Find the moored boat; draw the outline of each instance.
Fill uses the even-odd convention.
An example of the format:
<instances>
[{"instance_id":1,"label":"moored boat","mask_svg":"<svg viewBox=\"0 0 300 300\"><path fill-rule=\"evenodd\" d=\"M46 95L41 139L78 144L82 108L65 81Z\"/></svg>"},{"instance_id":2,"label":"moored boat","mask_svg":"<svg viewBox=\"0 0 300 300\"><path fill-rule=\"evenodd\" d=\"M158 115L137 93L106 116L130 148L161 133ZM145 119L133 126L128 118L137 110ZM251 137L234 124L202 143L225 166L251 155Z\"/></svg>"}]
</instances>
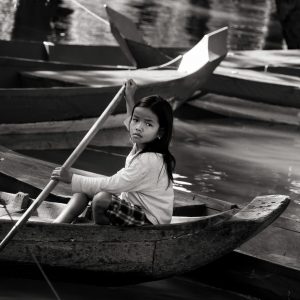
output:
<instances>
[{"instance_id":1,"label":"moored boat","mask_svg":"<svg viewBox=\"0 0 300 300\"><path fill-rule=\"evenodd\" d=\"M255 50L251 51L240 51L230 52L225 60L221 63L202 87L201 90L206 92L241 98L253 101L274 105L300 108L299 99L299 79L300 69L299 50ZM161 62L168 60L170 56L166 55L158 49L150 46L143 39L142 33L138 30L132 21L109 7L105 7L107 12L111 26L111 30L124 54L135 59L138 66L150 66L155 61L155 57L159 57Z\"/></svg>"},{"instance_id":2,"label":"moored boat","mask_svg":"<svg viewBox=\"0 0 300 300\"><path fill-rule=\"evenodd\" d=\"M167 48L161 47L154 47L145 41L142 33L133 22L133 21L106 5L105 7L108 17L109 22L111 27L111 31L119 45L125 56L130 57L135 60L137 67L149 67L155 65L156 59L159 59L159 63L165 63L171 59L181 54L185 53L188 49L181 47L171 47ZM282 74L299 76L300 58L300 50L296 49L256 50L237 50L233 51L229 50L227 57L219 64L223 67L259 70ZM216 74L218 71L218 67L215 72Z\"/></svg>"},{"instance_id":3,"label":"moored boat","mask_svg":"<svg viewBox=\"0 0 300 300\"><path fill-rule=\"evenodd\" d=\"M0 124L0 144L13 150L25 150L74 149L78 144L92 125L96 122L97 118L83 118L85 119L73 120L57 121L10 124ZM128 132L125 128L124 123L126 115L122 113L119 113L108 117L102 129L98 132L90 143L90 147L113 146L130 147Z\"/></svg>"},{"instance_id":4,"label":"moored boat","mask_svg":"<svg viewBox=\"0 0 300 300\"><path fill-rule=\"evenodd\" d=\"M91 222L70 224L55 224L51 222L64 206L70 195L70 186L61 183L52 193L48 200L43 202L36 212L20 230L0 254L0 261L32 262L32 253L41 264L58 267L96 271L111 274L124 274L144 280L156 279L186 272L207 264L230 252L257 234L273 222L282 213L289 203L288 197L281 195L271 195L257 197L247 205L241 208L232 203L184 192L176 191L175 200L174 216L171 224L134 227L98 226ZM1 240L14 223L11 219L17 220L30 204L31 200L28 196L21 193L14 195L16 189L29 193L31 197L35 197L43 188L55 166L56 165L21 155L1 147L0 158L1 156L0 171L1 180L0 188L8 192L1 192L2 204L0 222ZM74 171L92 176L96 174L78 170Z\"/></svg>"},{"instance_id":5,"label":"moored boat","mask_svg":"<svg viewBox=\"0 0 300 300\"><path fill-rule=\"evenodd\" d=\"M127 79L131 78L135 80L139 87L136 94L137 98L156 93L168 99L173 98L179 101L183 101L193 94L208 78L225 56L227 52L226 39L227 27L206 35L195 47L176 60L176 64L180 61L179 68L166 70L163 65L155 68L123 71L82 71L47 71L25 72L19 74L20 88L0 88L1 108L0 123L22 123L69 120L96 117L107 106L108 102ZM117 108L116 114L125 112L125 104ZM170 61L168 65L173 65L174 61ZM31 114L34 108L35 114Z\"/></svg>"},{"instance_id":6,"label":"moored boat","mask_svg":"<svg viewBox=\"0 0 300 300\"><path fill-rule=\"evenodd\" d=\"M0 56L2 57L21 58L31 60L37 60L41 62L63 63L73 65L87 65L91 66L100 65L110 65L131 66L131 64L121 50L117 45L86 45L64 44L56 44L46 41L42 42L19 40L14 40L8 41L4 40L0 40Z\"/></svg>"},{"instance_id":7,"label":"moored boat","mask_svg":"<svg viewBox=\"0 0 300 300\"><path fill-rule=\"evenodd\" d=\"M0 63L1 71L4 76L1 76L1 84L3 85L7 79L14 76L17 77L19 72L41 70L51 70L55 71L64 70L131 70L136 68L129 66L107 65L90 65L70 63L51 61L46 61L34 59L30 59L15 57L4 56L0 56Z\"/></svg>"},{"instance_id":8,"label":"moored boat","mask_svg":"<svg viewBox=\"0 0 300 300\"><path fill-rule=\"evenodd\" d=\"M236 97L268 104L282 106L300 108L299 95L300 97L300 76L289 75L261 70L234 68L224 67L220 66L216 72L208 79L203 89L205 91L222 95ZM291 69L291 74L293 74Z\"/></svg>"},{"instance_id":9,"label":"moored boat","mask_svg":"<svg viewBox=\"0 0 300 300\"><path fill-rule=\"evenodd\" d=\"M263 103L260 102L247 100L239 98L226 96L218 94L209 94L209 93L197 99L189 101L187 105L214 113L228 117L258 121L279 124L283 124L295 126L300 126L300 109L293 107L286 107L282 106Z\"/></svg>"}]
</instances>

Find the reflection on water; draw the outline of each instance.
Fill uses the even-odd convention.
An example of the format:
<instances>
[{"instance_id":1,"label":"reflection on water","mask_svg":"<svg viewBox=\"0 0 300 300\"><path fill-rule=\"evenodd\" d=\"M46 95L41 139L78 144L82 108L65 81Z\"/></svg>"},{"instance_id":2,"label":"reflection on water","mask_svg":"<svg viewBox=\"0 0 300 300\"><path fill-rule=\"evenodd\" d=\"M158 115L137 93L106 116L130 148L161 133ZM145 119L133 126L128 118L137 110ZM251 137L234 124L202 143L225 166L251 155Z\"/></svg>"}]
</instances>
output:
<instances>
[{"instance_id":1,"label":"reflection on water","mask_svg":"<svg viewBox=\"0 0 300 300\"><path fill-rule=\"evenodd\" d=\"M256 196L266 194L282 194L289 195L293 201L289 207L286 213L300 215L299 197L300 191L300 161L299 157L300 139L298 128L293 127L250 122L224 118L215 120L177 121L177 128L172 148L177 160L177 171L180 175L185 176L192 185L185 185L186 189L198 193L238 203L248 202Z\"/></svg>"},{"instance_id":2,"label":"reflection on water","mask_svg":"<svg viewBox=\"0 0 300 300\"><path fill-rule=\"evenodd\" d=\"M228 292L222 289L214 289L193 280L182 277L173 277L173 278L146 283L117 287L105 287L80 283L74 284L66 282L56 282L54 279L52 282L58 295L64 300L92 300L96 299L107 300L117 300L121 299L140 300L163 300L167 299L180 300L186 299L193 300L235 300L252 299L250 298ZM0 286L1 290L1 299L21 300L51 300L55 298L46 282L28 279L8 278L1 278Z\"/></svg>"},{"instance_id":3,"label":"reflection on water","mask_svg":"<svg viewBox=\"0 0 300 300\"><path fill-rule=\"evenodd\" d=\"M192 184L193 183L189 182L189 178L186 176L184 176L176 173L174 174L173 175L174 181L174 185L178 190L188 192L192 192L189 190L189 186L192 186Z\"/></svg>"},{"instance_id":4,"label":"reflection on water","mask_svg":"<svg viewBox=\"0 0 300 300\"><path fill-rule=\"evenodd\" d=\"M10 40L12 37L12 32L15 24L14 23L14 17L16 9L16 1L5 1L0 3L0 37L1 39Z\"/></svg>"},{"instance_id":5,"label":"reflection on water","mask_svg":"<svg viewBox=\"0 0 300 300\"><path fill-rule=\"evenodd\" d=\"M290 183L290 191L296 194L300 194L300 181L298 181L292 180Z\"/></svg>"},{"instance_id":6,"label":"reflection on water","mask_svg":"<svg viewBox=\"0 0 300 300\"><path fill-rule=\"evenodd\" d=\"M115 0L109 5L135 22L144 35L146 41L155 46L176 46L189 47L197 43L204 34L224 26L229 26L228 45L229 49L248 49L281 48L282 45L278 22L275 17L275 5L273 0L224 1L216 0L182 0L178 1L170 0L161 1L157 0ZM54 42L85 44L116 44L107 22L103 22L86 11L88 10L107 21L107 17L103 6L107 0L65 0L59 1L51 0L47 1L37 0L2 0L0 4L0 18L6 22L1 22L0 39L21 39L48 40ZM87 10L80 7L77 3L85 6ZM17 2L17 10L14 9Z\"/></svg>"}]
</instances>

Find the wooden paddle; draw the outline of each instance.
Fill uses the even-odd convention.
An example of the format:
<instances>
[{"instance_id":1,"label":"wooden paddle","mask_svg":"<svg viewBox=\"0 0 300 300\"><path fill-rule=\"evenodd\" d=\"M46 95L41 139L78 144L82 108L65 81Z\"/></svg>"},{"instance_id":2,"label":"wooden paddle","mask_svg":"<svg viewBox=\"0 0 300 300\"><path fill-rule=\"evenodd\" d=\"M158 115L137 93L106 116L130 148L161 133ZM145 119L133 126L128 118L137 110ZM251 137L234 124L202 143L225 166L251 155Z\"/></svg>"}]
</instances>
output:
<instances>
[{"instance_id":1,"label":"wooden paddle","mask_svg":"<svg viewBox=\"0 0 300 300\"><path fill-rule=\"evenodd\" d=\"M75 162L83 151L100 129L105 121L113 111L123 97L124 89L125 91L125 84L124 84L104 111L87 133L62 166L65 169L69 169ZM38 207L48 196L58 183L58 181L51 179L44 189L26 211L23 215L16 223L2 241L0 245L0 251L3 250L8 243L13 237L16 233L19 228L29 219L32 214Z\"/></svg>"}]
</instances>

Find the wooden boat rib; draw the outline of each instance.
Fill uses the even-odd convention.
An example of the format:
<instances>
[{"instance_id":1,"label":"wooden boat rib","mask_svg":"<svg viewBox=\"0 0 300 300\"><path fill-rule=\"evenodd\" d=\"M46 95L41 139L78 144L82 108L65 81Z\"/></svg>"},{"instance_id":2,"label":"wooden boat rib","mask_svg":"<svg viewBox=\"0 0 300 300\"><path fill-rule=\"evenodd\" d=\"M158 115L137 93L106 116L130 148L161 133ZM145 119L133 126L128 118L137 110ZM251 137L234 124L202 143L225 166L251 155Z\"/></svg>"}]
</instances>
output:
<instances>
[{"instance_id":1,"label":"wooden boat rib","mask_svg":"<svg viewBox=\"0 0 300 300\"><path fill-rule=\"evenodd\" d=\"M213 261L231 251L245 242L266 227L280 215L290 202L287 196L275 195L256 197L250 204L238 209L235 205L222 201L176 191L176 207L173 211L182 216L174 217L174 223L166 225L153 225L137 227L97 226L92 223L82 224L55 224L50 222L59 212L64 204L53 202L45 202L38 208L36 213L0 254L0 260L8 261L31 262L30 251L38 258L39 262L46 265L116 274L126 274L133 277L137 276L141 280L156 279L189 271ZM0 176L5 178L5 183L1 179L1 190L4 184L7 190L22 188L20 181L27 181L28 188L33 190L40 189L54 167L52 164L22 156L3 148L1 150ZM11 215L14 219L18 219L22 212L30 203L28 196L22 197L22 193L15 196L2 191L1 195L2 203L0 222L0 237L3 238L13 223L7 215L7 210L11 211ZM68 185L60 189L65 190L69 196ZM8 172L13 172L14 176L8 176ZM62 196L57 195L56 200Z\"/></svg>"},{"instance_id":2,"label":"wooden boat rib","mask_svg":"<svg viewBox=\"0 0 300 300\"><path fill-rule=\"evenodd\" d=\"M227 28L206 35L197 45L184 55L177 70L151 69L120 71L52 71L26 72L21 74L21 86L27 86L27 88L0 88L1 108L0 123L24 123L68 120L97 117L126 80L130 78L134 79L140 87L137 91L137 98L152 94L159 94L167 99L175 98L180 102L193 94L195 90L204 83L224 57L227 51L225 44ZM115 114L125 112L125 103L117 108ZM37 114L32 114L33 107Z\"/></svg>"}]
</instances>

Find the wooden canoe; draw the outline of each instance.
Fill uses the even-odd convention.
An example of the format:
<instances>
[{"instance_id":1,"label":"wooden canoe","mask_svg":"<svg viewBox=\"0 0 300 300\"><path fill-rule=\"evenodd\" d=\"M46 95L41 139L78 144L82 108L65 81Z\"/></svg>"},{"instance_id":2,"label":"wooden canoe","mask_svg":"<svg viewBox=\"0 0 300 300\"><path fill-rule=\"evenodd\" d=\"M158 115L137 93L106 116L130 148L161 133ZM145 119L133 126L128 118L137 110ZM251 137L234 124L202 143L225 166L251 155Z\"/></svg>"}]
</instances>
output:
<instances>
[{"instance_id":1,"label":"wooden canoe","mask_svg":"<svg viewBox=\"0 0 300 300\"><path fill-rule=\"evenodd\" d=\"M226 38L227 28L206 35L201 41L181 58L179 68L172 70L166 70L162 68L121 71L45 71L27 72L20 74L21 85L27 88L0 88L1 107L0 123L24 123L65 120L95 117L99 115L104 108L126 80L132 78L138 83L137 98L152 94L159 94L167 99L174 98L179 101L186 99L205 82L227 53L226 44ZM125 103L117 109L116 114L125 112ZM34 107L35 114L31 113Z\"/></svg>"},{"instance_id":2,"label":"wooden canoe","mask_svg":"<svg viewBox=\"0 0 300 300\"><path fill-rule=\"evenodd\" d=\"M46 41L42 42L19 40L0 40L0 57L10 57L21 58L43 62L49 62L61 64L71 67L75 65L79 69L85 69L87 66L93 69L103 65L118 66L136 66L139 68L151 67L157 65L166 63L170 60L189 51L189 47L153 47L144 40L142 33L130 19L116 11L107 5L105 6L112 33L120 46L114 45L91 45L57 44ZM282 50L252 50L230 51L227 56L220 65L236 68L255 68L276 67L278 72L278 66L283 67L300 67L300 50L296 49Z\"/></svg>"},{"instance_id":3,"label":"wooden canoe","mask_svg":"<svg viewBox=\"0 0 300 300\"><path fill-rule=\"evenodd\" d=\"M0 124L0 145L16 151L29 150L50 150L48 149L61 150L74 149L79 143L94 123L96 122L97 118L86 118L85 119L58 121L39 122L29 123L20 123ZM131 147L128 132L123 124L127 114L120 113L108 117L103 127L90 142L89 147L98 151L100 147L114 146L117 147ZM198 108L192 105L186 104L179 109L174 111L174 129L173 134L175 138L183 139L187 138L186 130L182 130L185 124L179 119L185 115L193 115L197 118L207 118L215 115L206 110Z\"/></svg>"},{"instance_id":4,"label":"wooden canoe","mask_svg":"<svg viewBox=\"0 0 300 300\"><path fill-rule=\"evenodd\" d=\"M62 62L37 60L38 59L31 59L15 57L4 56L0 56L0 68L1 72L0 81L0 88L15 88L18 86L24 87L24 84L21 85L19 78L21 72L43 70L55 71L70 70L125 70L136 69L133 67L128 66L106 65L95 65L75 64Z\"/></svg>"},{"instance_id":5,"label":"wooden canoe","mask_svg":"<svg viewBox=\"0 0 300 300\"><path fill-rule=\"evenodd\" d=\"M135 227L97 226L91 222L72 224L55 224L51 223L64 206L70 194L69 185L61 184L52 194L48 201L43 202L35 214L0 254L0 261L32 262L32 252L40 263L48 266L95 271L110 274L118 274L136 277L140 280L156 279L186 272L205 265L230 252L256 235L278 218L290 202L287 196L279 195L270 195L257 197L243 208L239 208L234 204L193 194L176 191L174 215L172 224L166 225L154 225ZM11 195L16 190L28 192L31 197L35 197L48 181L49 175L56 165L20 155L5 148L1 148L0 157L1 157L0 170L1 181L0 188L9 192L1 192L2 204L0 222L0 238L2 239L14 223L11 219L15 220L19 218L31 201L29 197L21 194ZM88 175L95 177L94 173L84 172Z\"/></svg>"},{"instance_id":6,"label":"wooden canoe","mask_svg":"<svg viewBox=\"0 0 300 300\"><path fill-rule=\"evenodd\" d=\"M296 76L277 73L245 69L229 68L220 66L216 72L207 80L205 86L203 86L203 90L214 93L251 100L268 104L275 105L300 108L300 103L299 99L300 93L300 77Z\"/></svg>"},{"instance_id":7,"label":"wooden canoe","mask_svg":"<svg viewBox=\"0 0 300 300\"><path fill-rule=\"evenodd\" d=\"M71 150L75 148L98 118L83 118L85 119L58 121L39 122L29 123L20 123L0 124L0 145L4 146L10 149L18 151L27 150L47 150L51 149L58 150ZM90 142L89 147L97 150L101 147L113 146L118 147L131 147L128 132L123 124L127 114L119 113L108 117L103 127ZM186 138L186 131L182 129L184 125L180 119L183 114L196 114L197 118L202 117L207 117L211 115L209 112L191 105L186 105L180 109L174 112L174 129L173 133L175 138Z\"/></svg>"},{"instance_id":8,"label":"wooden canoe","mask_svg":"<svg viewBox=\"0 0 300 300\"><path fill-rule=\"evenodd\" d=\"M156 66L152 68L125 71L77 71L58 71L49 72L45 71L27 72L22 73L23 80L34 86L65 86L69 85L103 87L120 85L120 81L130 77L135 80L140 87L149 86L151 93L157 93L167 98L175 94L178 100L187 98L194 93L194 91L206 81L207 75L203 77L206 73L211 74L227 54L226 42L227 34L227 26L204 36L199 43L181 57L176 58L163 65ZM136 94L139 98L139 89ZM169 92L172 88L172 93Z\"/></svg>"},{"instance_id":9,"label":"wooden canoe","mask_svg":"<svg viewBox=\"0 0 300 300\"><path fill-rule=\"evenodd\" d=\"M121 50L117 45L85 45L63 44L56 44L46 41L42 42L14 40L10 41L0 40L0 57L12 57L33 60L38 60L42 62L50 62L63 63L73 65L117 65L130 66L131 64Z\"/></svg>"},{"instance_id":10,"label":"wooden canoe","mask_svg":"<svg viewBox=\"0 0 300 300\"><path fill-rule=\"evenodd\" d=\"M271 123L285 124L289 125L298 126L300 125L300 109L298 108L281 106L268 104L254 101L251 101L239 98L215 94L206 94L199 99L190 101L187 103L193 107L209 111L223 116L237 118L242 119L246 119Z\"/></svg>"},{"instance_id":11,"label":"wooden canoe","mask_svg":"<svg viewBox=\"0 0 300 300\"><path fill-rule=\"evenodd\" d=\"M92 126L96 122L97 118L84 118L86 119L60 121L8 124L0 124L0 144L13 150L25 150L74 149L84 137L86 133ZM125 128L124 123L127 114L119 114L109 116L101 130L96 135L90 143L90 147L112 146L123 147L130 146L128 132Z\"/></svg>"},{"instance_id":12,"label":"wooden canoe","mask_svg":"<svg viewBox=\"0 0 300 300\"><path fill-rule=\"evenodd\" d=\"M229 52L227 56L221 63L202 87L202 91L220 94L233 97L243 98L269 104L300 108L299 99L300 50L249 50L247 51L235 51ZM136 60L138 67L147 67L152 65L155 61L155 56L160 57L160 61L166 61L170 56L161 54L164 52L159 49L154 48L139 40L133 40L126 36L124 31L114 34L119 42L121 48L125 54L129 52L132 57ZM117 28L122 30L115 11L109 13L112 28Z\"/></svg>"},{"instance_id":13,"label":"wooden canoe","mask_svg":"<svg viewBox=\"0 0 300 300\"><path fill-rule=\"evenodd\" d=\"M95 122L97 118L86 118L88 119L58 121L15 124L0 124L0 144L13 150L33 150L66 149L74 149L85 135L88 130ZM278 106L215 94L206 94L197 99L188 101L185 108L189 113L193 112L202 117L215 117L215 114L223 116L269 123L289 125L298 127L300 124L300 111L298 108ZM125 114L118 114L109 117L104 126L97 134L90 143L90 147L95 148L106 146L113 146L122 147L126 146L130 147L128 133L125 128L123 122L125 118ZM181 123L176 117L174 123L174 135L177 136Z\"/></svg>"},{"instance_id":14,"label":"wooden canoe","mask_svg":"<svg viewBox=\"0 0 300 300\"><path fill-rule=\"evenodd\" d=\"M124 55L135 61L135 65L140 68L149 67L155 65L156 60L159 59L159 64L165 63L171 59L181 54L185 53L188 49L183 47L179 48L175 47L154 47L145 41L142 33L137 27L132 20L123 15L106 5L105 7L108 17L109 22L111 27L111 31L119 45ZM247 50L229 51L225 59L221 62L221 66L225 67L262 70L270 72L281 73L288 75L295 75L295 72L299 77L300 57L300 50L296 49L283 50L283 49L275 50ZM218 71L218 67L215 72L216 74Z\"/></svg>"},{"instance_id":15,"label":"wooden canoe","mask_svg":"<svg viewBox=\"0 0 300 300\"><path fill-rule=\"evenodd\" d=\"M300 82L299 76L300 70L299 50L285 51L260 51L238 51L229 55L227 59L219 66L201 88L205 92L220 94L227 96L237 97L274 105L294 107L299 108ZM165 55L158 49L153 48L144 41L141 33L131 20L115 11L107 6L106 9L111 27L112 32L126 56L135 59L137 66L151 66L155 61L155 56L159 58L161 62L167 61L170 57Z\"/></svg>"},{"instance_id":16,"label":"wooden canoe","mask_svg":"<svg viewBox=\"0 0 300 300\"><path fill-rule=\"evenodd\" d=\"M39 61L42 63L64 64L67 66L72 66L76 65L79 69L86 67L95 68L99 66L107 65L111 66L128 67L126 66L134 67L124 54L118 45L90 45L68 44L57 44L45 41L43 42L19 40L0 40L0 57L17 58L32 61ZM158 47L163 52L168 53L169 57L173 58L190 50L188 47ZM168 60L162 62L164 63L170 61Z\"/></svg>"},{"instance_id":17,"label":"wooden canoe","mask_svg":"<svg viewBox=\"0 0 300 300\"><path fill-rule=\"evenodd\" d=\"M285 266L284 263L278 264L266 259L261 259L260 256L246 254L237 250L195 271L185 274L187 278L211 285L217 288L224 289L241 293L247 293L248 297L256 299L273 300L281 300L283 299L298 300L300 293L300 274L299 269Z\"/></svg>"}]
</instances>

